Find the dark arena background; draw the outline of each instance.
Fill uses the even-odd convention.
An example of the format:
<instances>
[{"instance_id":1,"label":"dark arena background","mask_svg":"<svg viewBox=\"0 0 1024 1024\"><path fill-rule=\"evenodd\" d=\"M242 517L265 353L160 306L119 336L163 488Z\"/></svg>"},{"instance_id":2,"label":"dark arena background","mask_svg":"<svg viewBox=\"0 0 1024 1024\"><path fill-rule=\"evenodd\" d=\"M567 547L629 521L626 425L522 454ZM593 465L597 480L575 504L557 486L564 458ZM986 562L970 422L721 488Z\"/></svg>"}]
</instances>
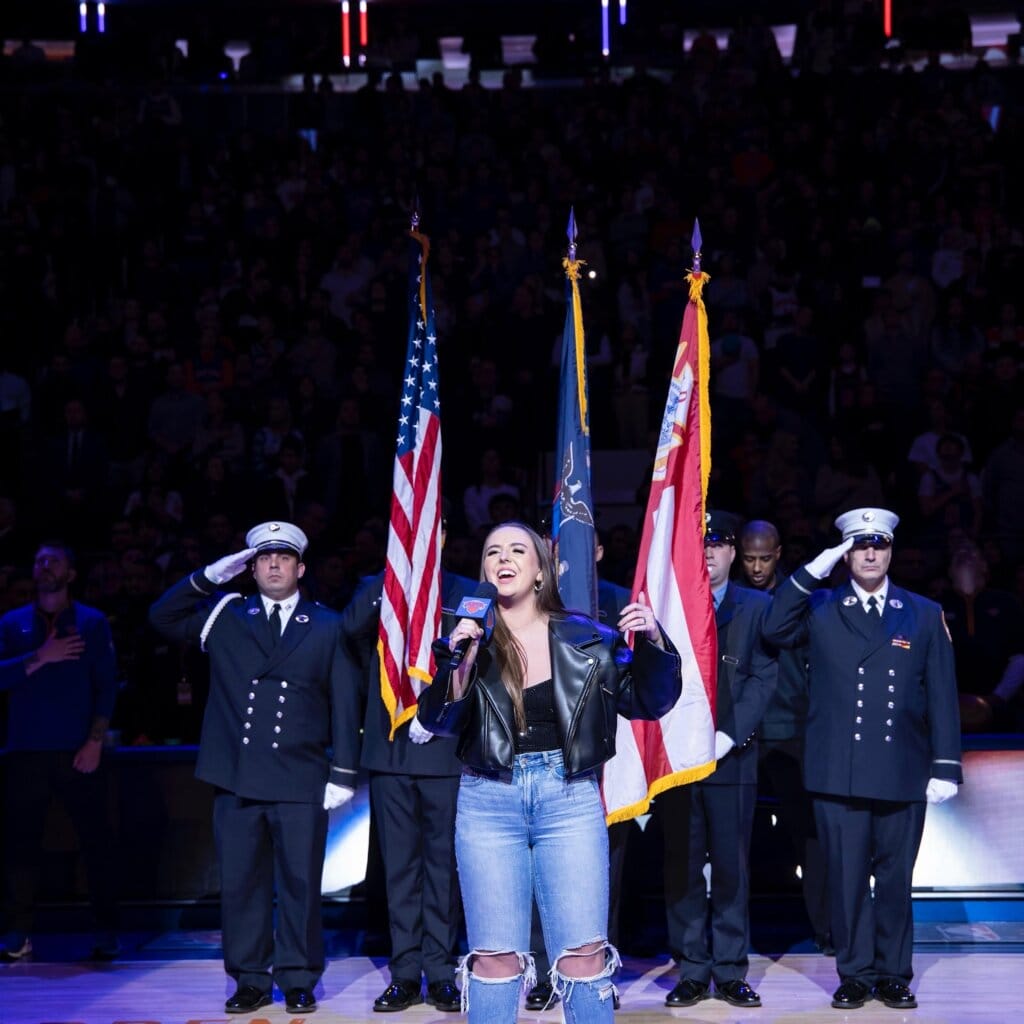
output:
<instances>
[{"instance_id":1,"label":"dark arena background","mask_svg":"<svg viewBox=\"0 0 1024 1024\"><path fill-rule=\"evenodd\" d=\"M0 965L0 1024L220 1021L231 986L222 969L211 788L193 776L209 680L206 657L160 638L146 610L171 583L241 547L248 527L271 518L297 522L311 539L303 592L338 611L384 565L407 326L407 234L413 210L430 238L442 411L446 568L474 579L491 516L549 522L555 460L567 218L575 210L590 397L591 465L603 579L629 588L684 306L694 220L700 218L711 348L712 462L709 505L778 526L786 573L837 541L832 520L848 508L877 505L899 512L891 577L942 605L956 656L966 780L955 800L929 807L914 879L916 1020L939 1024L1014 1020L1024 958L1024 236L1024 94L1020 4L934 0L551 0L5 1L0 14L0 613L33 601L33 557L40 542L58 537L77 553L72 594L108 617L118 662L119 694L102 753L121 914L117 958L94 963L85 876L67 808L53 802L40 847L32 957ZM751 854L751 980L765 1001L757 1019L774 1023L829 1020L836 962L816 948L801 897L801 868L769 781L760 781ZM332 817L322 886L328 954L317 1019L366 1022L388 977L388 920L367 785ZM667 944L657 801L629 826L619 922L621 1019L731 1021L738 1015L721 1000L680 1011L663 1006L676 974ZM911 1018L873 1002L856 1014L866 1023ZM450 1016L419 1005L404 1012L414 1022ZM519 1019L562 1020L559 1006ZM279 1001L255 1018L286 1019ZM21 784L1 757L7 790Z\"/></svg>"}]
</instances>

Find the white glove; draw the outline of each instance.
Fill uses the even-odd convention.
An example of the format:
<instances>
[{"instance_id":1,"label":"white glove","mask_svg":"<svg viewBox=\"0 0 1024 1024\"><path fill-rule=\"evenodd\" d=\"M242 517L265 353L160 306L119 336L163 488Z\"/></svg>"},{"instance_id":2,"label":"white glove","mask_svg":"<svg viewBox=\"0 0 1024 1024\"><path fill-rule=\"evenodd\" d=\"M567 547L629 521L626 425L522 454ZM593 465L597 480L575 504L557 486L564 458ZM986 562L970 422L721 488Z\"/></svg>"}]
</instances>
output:
<instances>
[{"instance_id":1,"label":"white glove","mask_svg":"<svg viewBox=\"0 0 1024 1024\"><path fill-rule=\"evenodd\" d=\"M412 743L417 744L424 744L430 741L434 737L434 733L426 729L419 723L417 718L413 717L410 722L409 731L409 738Z\"/></svg>"},{"instance_id":2,"label":"white glove","mask_svg":"<svg viewBox=\"0 0 1024 1024\"><path fill-rule=\"evenodd\" d=\"M957 795L958 787L956 783L950 781L932 778L927 782L926 793L926 799L929 804L940 804Z\"/></svg>"},{"instance_id":3,"label":"white glove","mask_svg":"<svg viewBox=\"0 0 1024 1024\"><path fill-rule=\"evenodd\" d=\"M819 580L825 579L832 571L845 553L851 549L855 538L848 538L839 545L823 551L805 566L808 573Z\"/></svg>"},{"instance_id":4,"label":"white glove","mask_svg":"<svg viewBox=\"0 0 1024 1024\"><path fill-rule=\"evenodd\" d=\"M355 791L352 787L339 785L327 782L324 793L323 806L325 810L333 810L343 805L353 798Z\"/></svg>"},{"instance_id":5,"label":"white glove","mask_svg":"<svg viewBox=\"0 0 1024 1024\"><path fill-rule=\"evenodd\" d=\"M252 557L256 552L256 548L248 548L213 562L204 569L204 574L212 583L219 585L229 582L243 571Z\"/></svg>"},{"instance_id":6,"label":"white glove","mask_svg":"<svg viewBox=\"0 0 1024 1024\"><path fill-rule=\"evenodd\" d=\"M722 760L735 746L734 740L722 731L716 731L715 736L715 760Z\"/></svg>"}]
</instances>

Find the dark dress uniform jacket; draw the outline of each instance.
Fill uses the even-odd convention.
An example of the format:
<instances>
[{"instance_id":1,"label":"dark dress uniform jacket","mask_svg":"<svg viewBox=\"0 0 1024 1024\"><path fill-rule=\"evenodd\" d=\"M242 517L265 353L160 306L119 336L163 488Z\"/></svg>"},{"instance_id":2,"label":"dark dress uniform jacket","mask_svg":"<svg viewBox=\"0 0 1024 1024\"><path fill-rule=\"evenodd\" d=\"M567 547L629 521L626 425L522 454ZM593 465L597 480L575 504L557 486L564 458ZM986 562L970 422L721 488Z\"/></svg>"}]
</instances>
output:
<instances>
[{"instance_id":1,"label":"dark dress uniform jacket","mask_svg":"<svg viewBox=\"0 0 1024 1024\"><path fill-rule=\"evenodd\" d=\"M891 584L882 617L866 614L849 582L834 589L816 589L821 584L802 567L777 590L764 627L767 641L780 646L809 645L809 705L804 766L805 783L809 791L835 796L901 801L923 801L929 777L962 783L958 700L952 647L939 604Z\"/></svg>"},{"instance_id":2,"label":"dark dress uniform jacket","mask_svg":"<svg viewBox=\"0 0 1024 1024\"><path fill-rule=\"evenodd\" d=\"M773 653L762 640L762 623L772 600L765 593L729 583L716 614L718 645L716 728L735 740L736 748L720 762L712 775L702 781L706 784L757 783L757 730L777 683L777 664Z\"/></svg>"},{"instance_id":3,"label":"dark dress uniform jacket","mask_svg":"<svg viewBox=\"0 0 1024 1024\"><path fill-rule=\"evenodd\" d=\"M440 776L459 776L463 768L456 755L456 740L438 736L426 743L414 744L408 738L409 726L406 722L396 732L393 740L389 740L390 716L381 696L380 663L376 652L383 574L366 579L342 614L341 627L346 656L363 692L366 704L361 765L370 771L397 774ZM444 617L452 616L463 596L472 594L477 585L473 580L450 573L441 573L442 603Z\"/></svg>"},{"instance_id":4,"label":"dark dress uniform jacket","mask_svg":"<svg viewBox=\"0 0 1024 1024\"><path fill-rule=\"evenodd\" d=\"M179 641L201 643L211 658L211 688L203 723L196 773L198 778L245 798L263 801L321 803L326 782L354 786L358 757L359 691L346 683L338 614L301 597L275 647L261 597L212 593L213 586L200 571L172 587L152 606L150 617L155 629Z\"/></svg>"},{"instance_id":5,"label":"dark dress uniform jacket","mask_svg":"<svg viewBox=\"0 0 1024 1024\"><path fill-rule=\"evenodd\" d=\"M784 648L776 651L778 670L777 686L763 716L759 730L759 738L768 741L803 739L806 723L808 704L807 654L803 646L793 649ZM775 587L766 592L772 595L785 584L787 577L780 573Z\"/></svg>"}]
</instances>

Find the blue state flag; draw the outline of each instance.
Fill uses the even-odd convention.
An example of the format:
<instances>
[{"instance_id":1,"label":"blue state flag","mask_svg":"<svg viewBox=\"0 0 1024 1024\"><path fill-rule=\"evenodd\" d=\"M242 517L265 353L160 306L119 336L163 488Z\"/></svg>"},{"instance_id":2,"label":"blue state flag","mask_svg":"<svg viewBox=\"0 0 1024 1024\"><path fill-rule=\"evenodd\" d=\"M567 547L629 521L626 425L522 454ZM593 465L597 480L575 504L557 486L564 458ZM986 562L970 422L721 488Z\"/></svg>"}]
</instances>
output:
<instances>
[{"instance_id":1,"label":"blue state flag","mask_svg":"<svg viewBox=\"0 0 1024 1024\"><path fill-rule=\"evenodd\" d=\"M556 478L552 515L552 538L558 574L558 586L563 603L569 608L597 617L596 533L591 481L589 424L586 355L578 279L581 262L576 260L571 246L569 258L565 259L567 308L563 336L557 442L555 452Z\"/></svg>"}]
</instances>

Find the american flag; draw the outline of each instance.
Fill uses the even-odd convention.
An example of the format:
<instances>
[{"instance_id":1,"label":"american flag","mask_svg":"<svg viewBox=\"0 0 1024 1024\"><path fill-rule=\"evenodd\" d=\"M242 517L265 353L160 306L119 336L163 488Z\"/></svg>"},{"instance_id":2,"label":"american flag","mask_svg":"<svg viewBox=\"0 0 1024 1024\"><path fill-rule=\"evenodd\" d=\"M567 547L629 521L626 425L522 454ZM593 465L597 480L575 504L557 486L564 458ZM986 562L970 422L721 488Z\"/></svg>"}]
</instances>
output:
<instances>
[{"instance_id":1,"label":"american flag","mask_svg":"<svg viewBox=\"0 0 1024 1024\"><path fill-rule=\"evenodd\" d=\"M389 530L378 639L382 699L390 714L390 740L398 728L415 714L418 696L431 680L435 668L430 647L440 630L441 491L440 486L441 440L436 334L432 294L427 271L429 240L414 229L411 236L408 296L409 325L403 389L398 419Z\"/></svg>"},{"instance_id":2,"label":"american flag","mask_svg":"<svg viewBox=\"0 0 1024 1024\"><path fill-rule=\"evenodd\" d=\"M694 229L695 270L687 276L690 289L662 423L632 594L645 593L656 617L682 657L682 694L674 708L656 722L618 720L615 756L605 765L602 788L609 825L642 814L659 792L707 777L714 769L715 700L717 683L717 628L704 551L704 520L710 457L710 411L708 393L710 349L703 289L708 277L699 270L700 229Z\"/></svg>"}]
</instances>

